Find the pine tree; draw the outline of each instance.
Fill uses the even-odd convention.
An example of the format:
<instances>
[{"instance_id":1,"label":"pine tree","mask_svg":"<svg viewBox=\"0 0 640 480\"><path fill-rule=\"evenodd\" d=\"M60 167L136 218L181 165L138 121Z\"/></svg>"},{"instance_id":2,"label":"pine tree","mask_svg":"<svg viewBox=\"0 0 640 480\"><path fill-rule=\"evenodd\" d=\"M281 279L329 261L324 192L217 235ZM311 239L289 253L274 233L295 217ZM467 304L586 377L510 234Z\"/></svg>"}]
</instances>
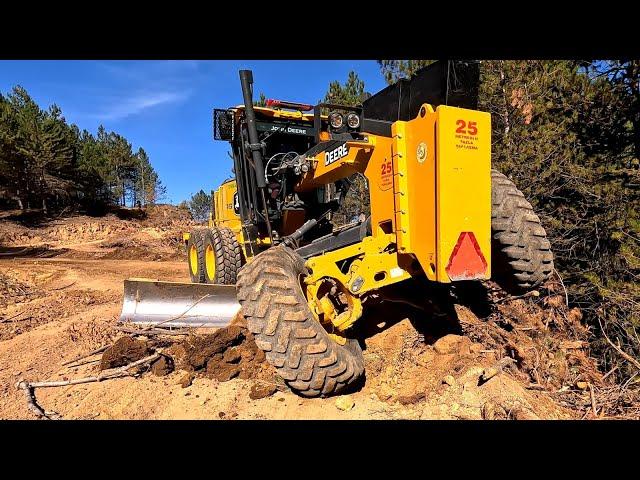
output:
<instances>
[{"instance_id":1,"label":"pine tree","mask_svg":"<svg viewBox=\"0 0 640 480\"><path fill-rule=\"evenodd\" d=\"M435 60L378 60L381 71L386 82L390 85L396 83L398 80L403 78L408 79L412 76L419 70L435 62Z\"/></svg>"},{"instance_id":2,"label":"pine tree","mask_svg":"<svg viewBox=\"0 0 640 480\"><path fill-rule=\"evenodd\" d=\"M366 96L365 91L365 84L354 71L350 71L346 81L343 85L337 80L330 83L328 91L325 96L324 102L348 106L356 106L361 104L364 100Z\"/></svg>"},{"instance_id":3,"label":"pine tree","mask_svg":"<svg viewBox=\"0 0 640 480\"><path fill-rule=\"evenodd\" d=\"M188 203L188 207L193 217L196 221L200 222L207 221L209 213L211 209L211 196L202 190L191 196L191 197Z\"/></svg>"}]
</instances>

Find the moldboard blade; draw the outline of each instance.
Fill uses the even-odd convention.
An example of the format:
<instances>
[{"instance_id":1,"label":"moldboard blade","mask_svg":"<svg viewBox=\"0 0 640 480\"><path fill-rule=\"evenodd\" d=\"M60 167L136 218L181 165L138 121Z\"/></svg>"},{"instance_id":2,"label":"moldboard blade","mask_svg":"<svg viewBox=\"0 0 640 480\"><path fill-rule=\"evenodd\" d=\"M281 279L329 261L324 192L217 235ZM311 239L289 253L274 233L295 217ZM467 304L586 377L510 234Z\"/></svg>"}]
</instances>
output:
<instances>
[{"instance_id":1,"label":"moldboard blade","mask_svg":"<svg viewBox=\"0 0 640 480\"><path fill-rule=\"evenodd\" d=\"M155 281L149 280L125 280L123 304L119 322L152 325L160 325L168 327L227 327L239 311L240 306L236 298L236 286Z\"/></svg>"}]
</instances>

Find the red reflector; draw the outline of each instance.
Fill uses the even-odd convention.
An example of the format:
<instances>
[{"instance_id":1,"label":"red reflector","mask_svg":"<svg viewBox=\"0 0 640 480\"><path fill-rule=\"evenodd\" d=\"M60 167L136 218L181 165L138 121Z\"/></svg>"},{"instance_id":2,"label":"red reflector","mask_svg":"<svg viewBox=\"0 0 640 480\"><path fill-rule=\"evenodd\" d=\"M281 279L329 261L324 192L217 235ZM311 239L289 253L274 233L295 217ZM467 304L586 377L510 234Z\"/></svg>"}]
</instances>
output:
<instances>
[{"instance_id":1,"label":"red reflector","mask_svg":"<svg viewBox=\"0 0 640 480\"><path fill-rule=\"evenodd\" d=\"M445 269L451 281L483 279L487 269L487 262L483 255L473 232L462 232L459 237L456 245L453 250L447 266Z\"/></svg>"},{"instance_id":2,"label":"red reflector","mask_svg":"<svg viewBox=\"0 0 640 480\"><path fill-rule=\"evenodd\" d=\"M271 107L275 107L293 109L301 111L309 111L313 109L313 105L285 101L273 99L266 99L266 106Z\"/></svg>"}]
</instances>

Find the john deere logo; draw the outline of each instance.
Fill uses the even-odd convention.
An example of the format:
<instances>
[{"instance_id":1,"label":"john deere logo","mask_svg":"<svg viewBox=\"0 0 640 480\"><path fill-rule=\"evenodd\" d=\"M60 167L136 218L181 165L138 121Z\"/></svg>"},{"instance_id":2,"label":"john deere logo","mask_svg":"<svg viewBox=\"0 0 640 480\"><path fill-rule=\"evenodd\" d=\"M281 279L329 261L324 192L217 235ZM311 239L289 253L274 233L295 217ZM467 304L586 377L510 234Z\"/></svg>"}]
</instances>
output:
<instances>
[{"instance_id":1,"label":"john deere logo","mask_svg":"<svg viewBox=\"0 0 640 480\"><path fill-rule=\"evenodd\" d=\"M233 209L235 214L238 215L239 215L240 212L239 201L238 193L236 192L233 197Z\"/></svg>"},{"instance_id":2,"label":"john deere logo","mask_svg":"<svg viewBox=\"0 0 640 480\"><path fill-rule=\"evenodd\" d=\"M348 155L348 148L346 144L343 144L338 147L332 150L325 153L325 167L344 157Z\"/></svg>"}]
</instances>

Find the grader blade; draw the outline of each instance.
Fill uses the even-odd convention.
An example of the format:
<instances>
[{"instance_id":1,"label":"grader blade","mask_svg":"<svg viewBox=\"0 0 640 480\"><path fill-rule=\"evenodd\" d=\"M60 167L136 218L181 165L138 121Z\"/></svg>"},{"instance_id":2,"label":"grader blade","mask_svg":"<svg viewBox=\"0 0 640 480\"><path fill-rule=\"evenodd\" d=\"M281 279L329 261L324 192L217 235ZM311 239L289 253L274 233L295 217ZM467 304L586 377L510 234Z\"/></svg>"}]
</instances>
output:
<instances>
[{"instance_id":1,"label":"grader blade","mask_svg":"<svg viewBox=\"0 0 640 480\"><path fill-rule=\"evenodd\" d=\"M221 285L169 282L136 279L129 279L124 281L124 300L119 322L172 327L223 327L228 326L241 308L236 298L236 287L231 285Z\"/></svg>"}]
</instances>

